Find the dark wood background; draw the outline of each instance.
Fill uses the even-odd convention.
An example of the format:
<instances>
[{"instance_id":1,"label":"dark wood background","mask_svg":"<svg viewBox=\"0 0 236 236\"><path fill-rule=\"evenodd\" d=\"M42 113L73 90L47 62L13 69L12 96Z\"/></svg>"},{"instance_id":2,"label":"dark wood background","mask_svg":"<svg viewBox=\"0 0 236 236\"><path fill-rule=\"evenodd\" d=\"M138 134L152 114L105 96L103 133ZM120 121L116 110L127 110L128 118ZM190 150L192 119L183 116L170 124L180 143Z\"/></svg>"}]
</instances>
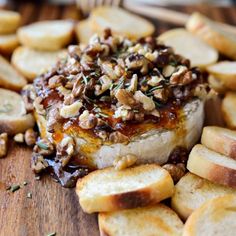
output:
<instances>
[{"instance_id":1,"label":"dark wood background","mask_svg":"<svg viewBox=\"0 0 236 236\"><path fill-rule=\"evenodd\" d=\"M81 209L76 195L74 189L65 189L48 177L43 177L40 181L35 180L30 168L30 163L31 149L13 144L11 143L8 155L5 159L0 159L0 236L45 236L55 231L57 236L95 236L99 235L97 223L97 217L95 214L89 215L83 213ZM18 11L22 14L23 18L22 24L27 24L38 20L70 18L79 20L80 16L75 6L60 6L41 4L36 5L22 1L14 5L8 6L8 8ZM236 7L227 8L223 7L197 6L174 6L173 9L189 13L195 11L199 11L216 20L229 23L236 26ZM169 29L177 26L153 20L157 28L157 34ZM26 180L28 184L19 190L13 193L6 191L6 187L13 184L23 183ZM32 193L32 199L27 198L27 193Z\"/></svg>"}]
</instances>

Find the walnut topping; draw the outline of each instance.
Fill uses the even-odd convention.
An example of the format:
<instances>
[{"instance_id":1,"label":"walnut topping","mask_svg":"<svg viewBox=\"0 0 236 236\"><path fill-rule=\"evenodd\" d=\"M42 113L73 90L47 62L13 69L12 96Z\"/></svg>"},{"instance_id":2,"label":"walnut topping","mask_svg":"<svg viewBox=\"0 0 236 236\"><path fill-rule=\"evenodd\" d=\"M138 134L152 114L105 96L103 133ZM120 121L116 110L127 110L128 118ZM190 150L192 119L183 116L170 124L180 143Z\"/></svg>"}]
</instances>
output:
<instances>
[{"instance_id":1,"label":"walnut topping","mask_svg":"<svg viewBox=\"0 0 236 236\"><path fill-rule=\"evenodd\" d=\"M0 135L0 158L2 158L6 156L7 155L7 151L8 137L7 133L3 133L1 134Z\"/></svg>"},{"instance_id":2,"label":"walnut topping","mask_svg":"<svg viewBox=\"0 0 236 236\"><path fill-rule=\"evenodd\" d=\"M184 165L184 164L179 163L181 164L166 164L161 167L165 169L170 173L170 174L172 178L175 183L179 181L181 177L183 177L185 174L186 169Z\"/></svg>"},{"instance_id":3,"label":"walnut topping","mask_svg":"<svg viewBox=\"0 0 236 236\"><path fill-rule=\"evenodd\" d=\"M43 105L40 103L43 101L42 97L36 97L33 103L33 105L37 113L41 115L45 115L46 113L46 112Z\"/></svg>"},{"instance_id":4,"label":"walnut topping","mask_svg":"<svg viewBox=\"0 0 236 236\"><path fill-rule=\"evenodd\" d=\"M129 138L118 131L114 131L116 132L112 132L109 137L109 141L111 141L113 143L127 143L129 140Z\"/></svg>"},{"instance_id":5,"label":"walnut topping","mask_svg":"<svg viewBox=\"0 0 236 236\"><path fill-rule=\"evenodd\" d=\"M149 85L154 86L152 87L159 85L161 81L165 80L164 79L162 75L157 76L156 74L155 76L151 76L151 79L146 83Z\"/></svg>"},{"instance_id":6,"label":"walnut topping","mask_svg":"<svg viewBox=\"0 0 236 236\"><path fill-rule=\"evenodd\" d=\"M132 154L130 154L120 157L118 157L114 160L113 165L114 166L116 170L122 170L131 166L135 164L137 160L137 156L136 156Z\"/></svg>"},{"instance_id":7,"label":"walnut topping","mask_svg":"<svg viewBox=\"0 0 236 236\"><path fill-rule=\"evenodd\" d=\"M62 85L62 81L63 77L59 75L60 76L57 75L55 75L49 79L48 84L49 88L54 88L58 87Z\"/></svg>"},{"instance_id":8,"label":"walnut topping","mask_svg":"<svg viewBox=\"0 0 236 236\"><path fill-rule=\"evenodd\" d=\"M189 84L193 80L192 77L192 72L188 70L189 69L185 66L178 66L177 69L177 71L172 74L170 78L170 84L173 85L185 85Z\"/></svg>"},{"instance_id":9,"label":"walnut topping","mask_svg":"<svg viewBox=\"0 0 236 236\"><path fill-rule=\"evenodd\" d=\"M164 103L168 100L169 94L169 90L166 88L159 88L161 89L157 89L153 91L153 94L156 99Z\"/></svg>"},{"instance_id":10,"label":"walnut topping","mask_svg":"<svg viewBox=\"0 0 236 236\"><path fill-rule=\"evenodd\" d=\"M61 109L60 110L60 116L62 116L64 118L68 118L73 117L79 114L79 111L80 109L83 105L81 101L77 101L72 104L70 105L63 105Z\"/></svg>"},{"instance_id":11,"label":"walnut topping","mask_svg":"<svg viewBox=\"0 0 236 236\"><path fill-rule=\"evenodd\" d=\"M25 107L28 112L33 111L34 105L33 107L33 102L36 97L35 89L34 88L32 84L28 84L26 85L25 85L21 92L22 96L25 106Z\"/></svg>"},{"instance_id":12,"label":"walnut topping","mask_svg":"<svg viewBox=\"0 0 236 236\"><path fill-rule=\"evenodd\" d=\"M39 154L45 156L51 155L54 151L54 147L52 143L47 139L39 139L36 143L36 144L33 149L34 152Z\"/></svg>"},{"instance_id":13,"label":"walnut topping","mask_svg":"<svg viewBox=\"0 0 236 236\"><path fill-rule=\"evenodd\" d=\"M162 72L165 77L170 77L174 72L176 68L175 67L171 65L168 65L164 67Z\"/></svg>"},{"instance_id":14,"label":"walnut topping","mask_svg":"<svg viewBox=\"0 0 236 236\"><path fill-rule=\"evenodd\" d=\"M97 123L97 116L96 118L94 114L89 114L89 112L90 111L86 110L79 116L79 126L84 129L91 129L95 127Z\"/></svg>"},{"instance_id":15,"label":"walnut topping","mask_svg":"<svg viewBox=\"0 0 236 236\"><path fill-rule=\"evenodd\" d=\"M136 91L134 95L135 100L141 103L142 103L144 110L149 111L153 111L151 110L155 109L155 104L152 99L145 95L140 91Z\"/></svg>"},{"instance_id":16,"label":"walnut topping","mask_svg":"<svg viewBox=\"0 0 236 236\"><path fill-rule=\"evenodd\" d=\"M124 89L118 89L118 90L115 95L115 96L120 104L125 105L132 107L136 104L137 104L137 103L133 95L128 91Z\"/></svg>"},{"instance_id":17,"label":"walnut topping","mask_svg":"<svg viewBox=\"0 0 236 236\"><path fill-rule=\"evenodd\" d=\"M73 138L69 136L67 136L62 139L62 140L57 146L57 151L56 158L61 162L63 167L67 165L71 158L74 153L75 149L75 144Z\"/></svg>"}]
</instances>

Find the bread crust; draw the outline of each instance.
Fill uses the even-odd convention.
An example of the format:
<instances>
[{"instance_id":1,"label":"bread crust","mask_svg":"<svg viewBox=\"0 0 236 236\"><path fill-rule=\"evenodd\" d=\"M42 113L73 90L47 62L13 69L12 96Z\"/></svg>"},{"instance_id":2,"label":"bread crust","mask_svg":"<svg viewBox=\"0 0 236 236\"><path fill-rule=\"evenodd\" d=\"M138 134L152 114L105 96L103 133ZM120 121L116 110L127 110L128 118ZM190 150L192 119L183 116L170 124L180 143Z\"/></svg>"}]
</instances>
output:
<instances>
[{"instance_id":1,"label":"bread crust","mask_svg":"<svg viewBox=\"0 0 236 236\"><path fill-rule=\"evenodd\" d=\"M11 11L3 10L1 8L0 13L0 34L9 34L14 33L19 26L20 24L21 17L19 13Z\"/></svg>"},{"instance_id":2,"label":"bread crust","mask_svg":"<svg viewBox=\"0 0 236 236\"><path fill-rule=\"evenodd\" d=\"M12 53L19 44L17 37L15 34L10 34L12 35L0 35L0 53L7 55Z\"/></svg>"}]
</instances>

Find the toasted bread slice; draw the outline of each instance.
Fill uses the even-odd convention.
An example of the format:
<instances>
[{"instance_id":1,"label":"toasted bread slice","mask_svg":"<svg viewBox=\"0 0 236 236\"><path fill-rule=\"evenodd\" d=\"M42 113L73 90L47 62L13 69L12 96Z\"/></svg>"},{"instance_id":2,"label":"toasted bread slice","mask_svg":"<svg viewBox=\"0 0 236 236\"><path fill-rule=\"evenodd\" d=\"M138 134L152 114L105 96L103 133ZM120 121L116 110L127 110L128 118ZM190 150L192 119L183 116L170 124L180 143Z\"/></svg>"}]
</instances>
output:
<instances>
[{"instance_id":1,"label":"toasted bread slice","mask_svg":"<svg viewBox=\"0 0 236 236\"><path fill-rule=\"evenodd\" d=\"M179 182L175 186L175 192L171 199L171 204L172 208L176 211L183 220L186 220L192 212L198 208L204 203L208 200L221 196L229 194L236 194L236 189L221 185L213 183L209 181L191 173L187 173L184 177L181 178Z\"/></svg>"},{"instance_id":2,"label":"toasted bread slice","mask_svg":"<svg viewBox=\"0 0 236 236\"><path fill-rule=\"evenodd\" d=\"M226 87L231 90L236 90L236 62L230 61L222 61L208 67L207 66L207 71L216 78L221 81L222 84Z\"/></svg>"},{"instance_id":3,"label":"toasted bread slice","mask_svg":"<svg viewBox=\"0 0 236 236\"><path fill-rule=\"evenodd\" d=\"M185 30L186 29L178 28L180 29L176 29L170 30L162 34L158 37L159 40L163 42L168 46L170 46L174 49L176 53L181 55L185 57L186 58L190 59L191 63L191 65L195 67L196 66L203 68L214 63L218 60L218 52L213 48L207 44L202 40L191 33Z\"/></svg>"},{"instance_id":4,"label":"toasted bread slice","mask_svg":"<svg viewBox=\"0 0 236 236\"><path fill-rule=\"evenodd\" d=\"M224 119L228 127L235 129L236 129L236 109L235 111L236 105L236 93L232 92L227 92L222 102L222 111Z\"/></svg>"},{"instance_id":5,"label":"toasted bread slice","mask_svg":"<svg viewBox=\"0 0 236 236\"><path fill-rule=\"evenodd\" d=\"M0 53L3 54L11 54L19 44L17 37L15 34L11 34L7 35L0 35Z\"/></svg>"},{"instance_id":6,"label":"toasted bread slice","mask_svg":"<svg viewBox=\"0 0 236 236\"><path fill-rule=\"evenodd\" d=\"M129 13L129 12L117 7L102 6L96 8L91 12L91 16L92 26L93 30L99 33L103 31L106 28L111 28L113 32L130 38L135 39L153 34L154 30L155 30L154 25L145 19L142 18L136 15Z\"/></svg>"},{"instance_id":7,"label":"toasted bread slice","mask_svg":"<svg viewBox=\"0 0 236 236\"><path fill-rule=\"evenodd\" d=\"M26 79L19 74L9 63L6 59L1 56L0 57L0 86L6 88L8 88L14 90L19 90L27 83Z\"/></svg>"},{"instance_id":8,"label":"toasted bread slice","mask_svg":"<svg viewBox=\"0 0 236 236\"><path fill-rule=\"evenodd\" d=\"M86 19L86 20L81 21L78 23L77 24L75 30L77 38L78 42L84 44L88 44L89 40L94 33L95 33L92 28L91 21L90 19Z\"/></svg>"},{"instance_id":9,"label":"toasted bread slice","mask_svg":"<svg viewBox=\"0 0 236 236\"><path fill-rule=\"evenodd\" d=\"M216 77L212 75L209 75L208 78L208 82L210 87L215 91L220 94L222 94L226 93L227 90L229 90L224 84L222 81L223 80L221 80Z\"/></svg>"},{"instance_id":10,"label":"toasted bread slice","mask_svg":"<svg viewBox=\"0 0 236 236\"><path fill-rule=\"evenodd\" d=\"M193 213L188 219L184 227L183 236L223 236L228 236L235 235L236 229L236 220L235 222L236 214L236 199L235 195L228 195L213 199L208 201L195 211Z\"/></svg>"},{"instance_id":11,"label":"toasted bread slice","mask_svg":"<svg viewBox=\"0 0 236 236\"><path fill-rule=\"evenodd\" d=\"M22 46L17 48L14 52L12 56L12 63L21 74L31 81L37 76L46 71L51 67L56 64L57 60L64 54L66 50L50 51L41 51Z\"/></svg>"},{"instance_id":12,"label":"toasted bread slice","mask_svg":"<svg viewBox=\"0 0 236 236\"><path fill-rule=\"evenodd\" d=\"M0 9L0 34L9 34L14 33L19 26L20 24L21 17L19 13L12 11Z\"/></svg>"},{"instance_id":13,"label":"toasted bread slice","mask_svg":"<svg viewBox=\"0 0 236 236\"><path fill-rule=\"evenodd\" d=\"M22 98L18 93L8 90L4 89L0 89L0 98L1 96L0 103L0 133L5 132L6 132L11 135L25 132L28 128L32 128L33 127L35 122L34 118L32 114L26 114L26 111L24 103Z\"/></svg>"},{"instance_id":14,"label":"toasted bread slice","mask_svg":"<svg viewBox=\"0 0 236 236\"><path fill-rule=\"evenodd\" d=\"M18 29L17 34L21 43L22 44L29 47L39 50L55 51L60 49L67 45L72 39L73 35L73 26L74 28L73 22L66 20L54 20L52 21L44 21L38 22L22 27Z\"/></svg>"},{"instance_id":15,"label":"toasted bread slice","mask_svg":"<svg viewBox=\"0 0 236 236\"><path fill-rule=\"evenodd\" d=\"M200 144L196 144L190 153L187 165L187 169L191 172L201 177L213 182L231 187L236 187L236 161L233 159L223 155L217 153L207 148Z\"/></svg>"},{"instance_id":16,"label":"toasted bread slice","mask_svg":"<svg viewBox=\"0 0 236 236\"><path fill-rule=\"evenodd\" d=\"M162 204L158 204L150 207L139 208L105 213L99 213L98 219L100 232L100 236L129 236L133 235L138 236L151 236L155 235L168 236L182 236L183 224L175 212L166 206Z\"/></svg>"},{"instance_id":17,"label":"toasted bread slice","mask_svg":"<svg viewBox=\"0 0 236 236\"><path fill-rule=\"evenodd\" d=\"M212 150L235 159L236 159L236 131L235 131L228 129L215 126L207 126L209 127L204 127L201 139L201 143L208 148Z\"/></svg>"},{"instance_id":18,"label":"toasted bread slice","mask_svg":"<svg viewBox=\"0 0 236 236\"><path fill-rule=\"evenodd\" d=\"M108 168L101 170L94 171L77 182L76 191L79 197L79 201L82 208L86 213L99 212L105 212L138 207L145 206L157 203L166 198L170 197L173 193L174 187L172 178L166 170L155 164L143 165L126 169L125 170L117 171L113 168Z\"/></svg>"},{"instance_id":19,"label":"toasted bread slice","mask_svg":"<svg viewBox=\"0 0 236 236\"><path fill-rule=\"evenodd\" d=\"M236 59L236 33L230 31L225 29L221 26L215 22L212 21L199 13L194 13L189 19L186 25L186 28L191 32L197 35L201 38L207 43L216 49L221 53L233 59Z\"/></svg>"}]
</instances>

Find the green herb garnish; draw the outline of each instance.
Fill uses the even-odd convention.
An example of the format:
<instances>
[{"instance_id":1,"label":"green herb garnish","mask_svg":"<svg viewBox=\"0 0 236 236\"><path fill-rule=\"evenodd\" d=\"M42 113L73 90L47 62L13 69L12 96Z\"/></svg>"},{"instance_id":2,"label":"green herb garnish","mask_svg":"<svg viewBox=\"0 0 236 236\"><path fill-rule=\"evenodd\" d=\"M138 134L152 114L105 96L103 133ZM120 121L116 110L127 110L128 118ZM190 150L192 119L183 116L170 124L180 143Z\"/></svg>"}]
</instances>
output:
<instances>
[{"instance_id":1,"label":"green herb garnish","mask_svg":"<svg viewBox=\"0 0 236 236\"><path fill-rule=\"evenodd\" d=\"M48 145L40 141L38 141L37 144L41 149L48 150L49 146L48 148Z\"/></svg>"},{"instance_id":2,"label":"green herb garnish","mask_svg":"<svg viewBox=\"0 0 236 236\"><path fill-rule=\"evenodd\" d=\"M12 192L14 192L20 189L20 185L12 185L9 190Z\"/></svg>"},{"instance_id":3,"label":"green herb garnish","mask_svg":"<svg viewBox=\"0 0 236 236\"><path fill-rule=\"evenodd\" d=\"M56 236L56 232L51 233L47 234L47 236Z\"/></svg>"}]
</instances>

